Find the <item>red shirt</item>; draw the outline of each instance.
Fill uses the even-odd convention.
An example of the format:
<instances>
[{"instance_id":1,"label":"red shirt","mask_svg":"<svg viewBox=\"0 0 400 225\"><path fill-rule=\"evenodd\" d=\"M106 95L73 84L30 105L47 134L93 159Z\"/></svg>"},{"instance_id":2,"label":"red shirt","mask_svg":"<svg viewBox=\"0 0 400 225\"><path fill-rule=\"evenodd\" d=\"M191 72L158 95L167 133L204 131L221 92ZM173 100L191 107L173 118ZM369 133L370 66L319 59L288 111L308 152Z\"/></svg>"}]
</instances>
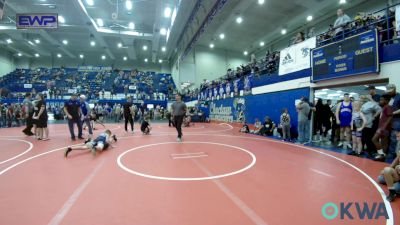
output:
<instances>
[{"instance_id":1,"label":"red shirt","mask_svg":"<svg viewBox=\"0 0 400 225\"><path fill-rule=\"evenodd\" d=\"M386 121L391 118L393 114L393 112L392 108L388 105L387 105L383 107L380 117L379 124L379 128L383 130L390 130L391 126L390 122L385 128Z\"/></svg>"}]
</instances>

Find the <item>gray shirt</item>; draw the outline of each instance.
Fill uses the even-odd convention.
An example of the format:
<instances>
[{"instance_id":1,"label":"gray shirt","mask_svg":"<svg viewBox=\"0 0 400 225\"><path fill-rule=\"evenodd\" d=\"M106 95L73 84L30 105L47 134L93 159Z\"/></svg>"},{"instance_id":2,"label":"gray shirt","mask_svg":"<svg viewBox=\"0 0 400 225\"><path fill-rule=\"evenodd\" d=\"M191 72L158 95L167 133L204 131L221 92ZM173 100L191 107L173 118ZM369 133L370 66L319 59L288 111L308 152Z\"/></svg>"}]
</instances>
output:
<instances>
[{"instance_id":1,"label":"gray shirt","mask_svg":"<svg viewBox=\"0 0 400 225\"><path fill-rule=\"evenodd\" d=\"M351 18L347 15L345 14L337 18L334 24L335 30L335 34L336 34L344 30L343 26L350 22L351 22Z\"/></svg>"},{"instance_id":2,"label":"gray shirt","mask_svg":"<svg viewBox=\"0 0 400 225\"><path fill-rule=\"evenodd\" d=\"M33 113L34 107L31 100L27 99L24 99L23 104L24 108L25 106L26 113Z\"/></svg>"},{"instance_id":3,"label":"gray shirt","mask_svg":"<svg viewBox=\"0 0 400 225\"><path fill-rule=\"evenodd\" d=\"M308 103L307 102L303 102L297 107L298 113L298 121L301 122L308 121L308 116L310 111L310 107Z\"/></svg>"},{"instance_id":4,"label":"gray shirt","mask_svg":"<svg viewBox=\"0 0 400 225\"><path fill-rule=\"evenodd\" d=\"M175 116L181 116L185 114L186 110L186 104L183 102L174 102L171 107L172 109L172 115Z\"/></svg>"},{"instance_id":5,"label":"gray shirt","mask_svg":"<svg viewBox=\"0 0 400 225\"><path fill-rule=\"evenodd\" d=\"M372 101L367 101L369 102L364 103L361 108L361 112L365 115L366 119L366 127L368 128L372 128L373 124L374 116L376 113L380 113L381 112L381 108L377 103Z\"/></svg>"}]
</instances>

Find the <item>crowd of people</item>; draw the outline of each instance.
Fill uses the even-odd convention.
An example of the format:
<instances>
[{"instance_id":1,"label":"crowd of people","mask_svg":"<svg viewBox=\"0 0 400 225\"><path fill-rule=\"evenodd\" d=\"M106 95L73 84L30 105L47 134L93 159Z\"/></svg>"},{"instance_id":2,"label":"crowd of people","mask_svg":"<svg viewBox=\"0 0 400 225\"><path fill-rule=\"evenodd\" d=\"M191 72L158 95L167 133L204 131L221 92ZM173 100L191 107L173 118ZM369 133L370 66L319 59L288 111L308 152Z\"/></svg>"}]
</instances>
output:
<instances>
[{"instance_id":1,"label":"crowd of people","mask_svg":"<svg viewBox=\"0 0 400 225\"><path fill-rule=\"evenodd\" d=\"M39 92L44 93L48 99L61 99L73 92L85 94L90 99L115 99L122 95L126 96L131 95L136 99L141 100L149 99L160 100L164 100L172 97L176 92L176 88L170 74L158 74L150 72L141 72L136 70L126 71L117 69L94 72L79 71L78 69L70 69L58 68L51 69L41 68L34 70L18 69L7 75L0 78L0 95L4 98L22 98L22 92L27 89L32 89L32 93Z\"/></svg>"}]
</instances>

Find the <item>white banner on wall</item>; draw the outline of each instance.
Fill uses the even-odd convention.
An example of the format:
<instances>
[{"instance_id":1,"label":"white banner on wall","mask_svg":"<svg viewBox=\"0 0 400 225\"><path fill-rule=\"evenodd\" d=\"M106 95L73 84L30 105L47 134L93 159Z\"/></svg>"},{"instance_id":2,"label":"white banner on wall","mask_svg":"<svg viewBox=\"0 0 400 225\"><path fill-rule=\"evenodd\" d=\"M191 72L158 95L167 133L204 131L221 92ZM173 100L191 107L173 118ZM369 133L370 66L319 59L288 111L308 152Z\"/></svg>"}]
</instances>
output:
<instances>
[{"instance_id":1,"label":"white banner on wall","mask_svg":"<svg viewBox=\"0 0 400 225\"><path fill-rule=\"evenodd\" d=\"M316 37L312 37L303 42L289 47L282 50L280 54L279 75L283 75L294 72L309 68L311 67L310 60L310 54L312 49L316 47Z\"/></svg>"},{"instance_id":2,"label":"white banner on wall","mask_svg":"<svg viewBox=\"0 0 400 225\"><path fill-rule=\"evenodd\" d=\"M400 5L399 5L397 6L396 7L396 11L395 15L396 21L396 28L397 32L400 32Z\"/></svg>"},{"instance_id":3,"label":"white banner on wall","mask_svg":"<svg viewBox=\"0 0 400 225\"><path fill-rule=\"evenodd\" d=\"M27 89L28 89L32 88L32 84L24 84L24 88Z\"/></svg>"}]
</instances>

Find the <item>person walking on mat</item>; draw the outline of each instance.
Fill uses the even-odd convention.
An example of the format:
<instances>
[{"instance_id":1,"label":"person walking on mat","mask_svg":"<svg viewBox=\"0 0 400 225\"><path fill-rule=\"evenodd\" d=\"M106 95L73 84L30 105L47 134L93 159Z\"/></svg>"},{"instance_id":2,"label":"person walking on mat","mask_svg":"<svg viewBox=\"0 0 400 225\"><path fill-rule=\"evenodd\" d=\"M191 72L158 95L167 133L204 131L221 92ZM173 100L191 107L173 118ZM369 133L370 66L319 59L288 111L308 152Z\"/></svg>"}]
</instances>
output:
<instances>
[{"instance_id":1,"label":"person walking on mat","mask_svg":"<svg viewBox=\"0 0 400 225\"><path fill-rule=\"evenodd\" d=\"M84 139L82 136L82 124L80 119L81 111L81 105L79 101L77 100L77 96L74 92L71 96L70 100L66 101L64 105L64 112L67 117L68 121L68 125L71 137L72 140L75 141L74 124L76 124L78 128L78 139Z\"/></svg>"},{"instance_id":2,"label":"person walking on mat","mask_svg":"<svg viewBox=\"0 0 400 225\"><path fill-rule=\"evenodd\" d=\"M178 133L177 141L180 142L182 141L182 131L181 127L182 125L183 119L187 110L186 104L183 102L182 101L182 97L179 93L175 95L176 102L173 103L171 107L171 113L173 118L173 122Z\"/></svg>"}]
</instances>

